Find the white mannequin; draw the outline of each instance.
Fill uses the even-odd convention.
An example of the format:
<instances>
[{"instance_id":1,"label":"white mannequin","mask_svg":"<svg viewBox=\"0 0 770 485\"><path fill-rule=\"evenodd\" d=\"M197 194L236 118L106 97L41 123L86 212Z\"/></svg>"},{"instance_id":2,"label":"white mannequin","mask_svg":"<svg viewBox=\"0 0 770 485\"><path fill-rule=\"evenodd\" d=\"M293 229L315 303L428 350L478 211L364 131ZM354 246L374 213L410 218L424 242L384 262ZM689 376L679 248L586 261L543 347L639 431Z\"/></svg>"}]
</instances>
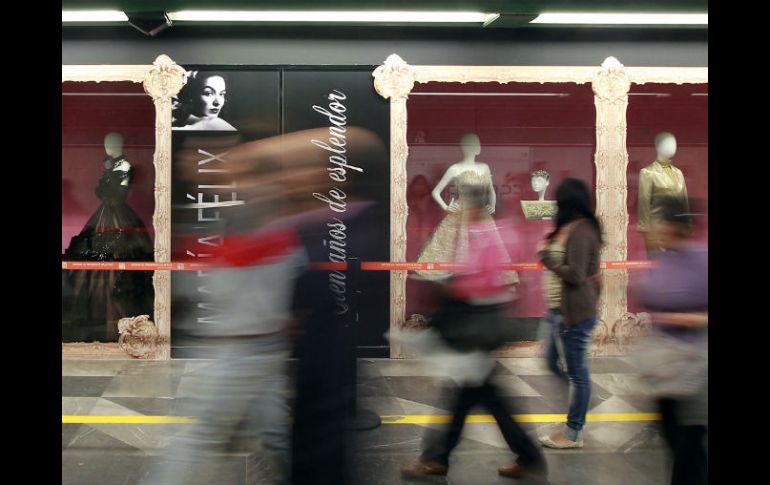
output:
<instances>
[{"instance_id":1,"label":"white mannequin","mask_svg":"<svg viewBox=\"0 0 770 485\"><path fill-rule=\"evenodd\" d=\"M473 171L480 175L485 174L490 174L491 179L490 169L486 163L476 161L476 156L480 153L481 149L480 140L477 134L467 133L461 138L461 145L464 156L463 160L450 166L432 192L433 197L443 210L451 212L456 212L460 210L460 205L452 198L448 206L441 197L441 193L450 182L460 174L468 170ZM490 198L489 202L486 206L487 211L491 214L495 213L496 195L493 187L490 183Z\"/></svg>"},{"instance_id":2,"label":"white mannequin","mask_svg":"<svg viewBox=\"0 0 770 485\"><path fill-rule=\"evenodd\" d=\"M656 134L655 143L657 155L657 159L661 161L670 161L676 153L677 145L674 135L668 132L662 132L657 135Z\"/></svg>"},{"instance_id":3,"label":"white mannequin","mask_svg":"<svg viewBox=\"0 0 770 485\"><path fill-rule=\"evenodd\" d=\"M124 138L120 133L112 132L106 135L104 139L104 145L106 154L113 159L118 159L111 170L116 171L122 171L126 172L130 170L131 166L129 162L123 156L123 150ZM128 178L121 181L121 185L127 186L129 182Z\"/></svg>"},{"instance_id":4,"label":"white mannequin","mask_svg":"<svg viewBox=\"0 0 770 485\"><path fill-rule=\"evenodd\" d=\"M654 141L657 157L653 163L641 169L639 176L638 218L637 229L644 237L648 255L663 249L650 231L652 224L659 213L660 209L655 201L656 197L666 195L682 198L687 205L687 187L682 171L673 165L672 160L677 150L677 144L675 136L668 132L662 132L657 134Z\"/></svg>"},{"instance_id":5,"label":"white mannequin","mask_svg":"<svg viewBox=\"0 0 770 485\"><path fill-rule=\"evenodd\" d=\"M531 186L532 190L538 194L538 201L545 201L545 194L550 182L550 176L547 172L542 170L538 170L531 174Z\"/></svg>"}]
</instances>

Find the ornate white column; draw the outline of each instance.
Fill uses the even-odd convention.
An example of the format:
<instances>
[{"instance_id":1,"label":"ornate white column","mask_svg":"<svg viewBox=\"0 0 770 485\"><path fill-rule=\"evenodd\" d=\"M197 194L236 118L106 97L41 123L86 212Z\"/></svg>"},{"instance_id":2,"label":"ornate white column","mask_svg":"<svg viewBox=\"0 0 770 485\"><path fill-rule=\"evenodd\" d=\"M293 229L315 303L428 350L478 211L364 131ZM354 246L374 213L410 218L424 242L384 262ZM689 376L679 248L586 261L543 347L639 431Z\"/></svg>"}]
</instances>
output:
<instances>
[{"instance_id":1,"label":"ornate white column","mask_svg":"<svg viewBox=\"0 0 770 485\"><path fill-rule=\"evenodd\" d=\"M614 57L608 57L592 83L596 110L596 196L597 214L603 224L604 234L604 244L601 255L603 261L624 261L627 256L627 228L629 220L627 206L627 177L628 155L626 146L628 93L631 83L624 66ZM615 346L620 328L626 321L628 274L626 270L603 271L603 290L599 305L599 319L594 334L594 345L590 352L595 355L616 353L619 349Z\"/></svg>"},{"instance_id":2,"label":"ornate white column","mask_svg":"<svg viewBox=\"0 0 770 485\"><path fill-rule=\"evenodd\" d=\"M185 83L185 71L166 55L160 55L155 61L152 68L147 72L143 82L145 92L153 98L156 112L154 165L155 171L155 209L153 217L153 224L155 231L154 253L156 262L169 262L171 243L170 219L171 205L171 147L172 97L176 96ZM153 278L155 292L154 305L154 316L159 335L158 346L154 357L158 359L170 359L170 271L155 271Z\"/></svg>"},{"instance_id":3,"label":"ornate white column","mask_svg":"<svg viewBox=\"0 0 770 485\"><path fill-rule=\"evenodd\" d=\"M407 113L406 102L415 82L414 70L396 54L391 54L386 61L373 72L375 88L380 95L390 100L391 106L390 115L391 143L390 150L391 166L390 225L391 237L390 260L394 262L406 262L406 223L408 215L408 207L406 198L408 149L406 135ZM391 271L390 330L397 330L403 327L405 319L407 271ZM392 344L391 349L391 358L405 358L406 354L399 344Z\"/></svg>"}]
</instances>

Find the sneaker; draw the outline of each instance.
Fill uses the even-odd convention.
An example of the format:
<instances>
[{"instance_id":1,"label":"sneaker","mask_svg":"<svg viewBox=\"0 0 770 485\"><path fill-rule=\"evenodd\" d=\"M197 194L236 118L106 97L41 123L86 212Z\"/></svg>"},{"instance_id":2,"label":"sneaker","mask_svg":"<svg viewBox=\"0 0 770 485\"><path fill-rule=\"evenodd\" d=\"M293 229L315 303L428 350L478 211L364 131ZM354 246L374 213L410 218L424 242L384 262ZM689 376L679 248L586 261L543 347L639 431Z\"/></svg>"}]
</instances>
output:
<instances>
[{"instance_id":1,"label":"sneaker","mask_svg":"<svg viewBox=\"0 0 770 485\"><path fill-rule=\"evenodd\" d=\"M433 461L420 458L415 461L401 468L402 476L407 477L416 478L433 475L446 475L448 472L448 466Z\"/></svg>"},{"instance_id":2,"label":"sneaker","mask_svg":"<svg viewBox=\"0 0 770 485\"><path fill-rule=\"evenodd\" d=\"M545 447L557 449L564 449L583 448L583 440L573 441L567 438L561 430L549 436L543 436L539 437L539 442Z\"/></svg>"}]
</instances>

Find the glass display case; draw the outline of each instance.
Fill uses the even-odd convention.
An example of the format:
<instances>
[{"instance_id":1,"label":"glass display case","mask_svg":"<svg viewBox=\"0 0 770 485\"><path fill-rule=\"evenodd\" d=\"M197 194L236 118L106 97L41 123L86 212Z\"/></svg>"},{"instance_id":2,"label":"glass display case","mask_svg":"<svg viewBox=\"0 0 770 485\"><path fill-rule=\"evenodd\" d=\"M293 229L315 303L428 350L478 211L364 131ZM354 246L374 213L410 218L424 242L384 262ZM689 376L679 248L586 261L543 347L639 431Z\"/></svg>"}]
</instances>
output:
<instances>
[{"instance_id":1,"label":"glass display case","mask_svg":"<svg viewBox=\"0 0 770 485\"><path fill-rule=\"evenodd\" d=\"M152 66L62 66L62 358L82 359L169 358L169 250L171 99L184 83L184 71L166 56L160 56Z\"/></svg>"},{"instance_id":2,"label":"glass display case","mask_svg":"<svg viewBox=\"0 0 770 485\"><path fill-rule=\"evenodd\" d=\"M701 243L708 243L708 84L686 84L682 85L653 83L655 84L633 85L630 90L627 115L629 160L627 177L628 183L628 259L633 261L648 259L657 250L656 243L649 235L649 225L656 211L656 199L662 194L675 195L689 199L691 212L695 214L695 240ZM632 271L629 275L629 312L637 313L642 311L634 299L634 283L637 275Z\"/></svg>"},{"instance_id":3,"label":"glass display case","mask_svg":"<svg viewBox=\"0 0 770 485\"><path fill-rule=\"evenodd\" d=\"M512 262L520 264L521 298L511 309L514 344L502 350L500 356L534 356L541 352L536 344L535 323L544 310L540 271L534 264L536 243L549 229L554 206L547 200L564 177L582 178L593 192L597 216L603 224L602 287L591 354L623 354L631 340L643 330L640 317L629 298L629 275L647 255L644 240L637 231L639 170L655 160L654 137L659 131L681 132L683 150L674 163L680 165L696 198L706 200L707 171L696 167L707 164L705 139L708 68L628 67L611 56L599 66L411 66L394 53L373 73L375 89L391 103L391 261L403 265L391 273L390 328L396 331L426 324L425 315L431 313L431 287L419 273L430 274L419 263L434 259L438 252L424 250L432 245L430 238L441 233L446 207L459 197L456 182L440 182L451 165L463 161L487 163L495 194L493 217L507 233L503 239ZM391 347L391 357L409 357L409 351L397 344ZM463 141L469 132L476 135L472 149Z\"/></svg>"},{"instance_id":4,"label":"glass display case","mask_svg":"<svg viewBox=\"0 0 770 485\"><path fill-rule=\"evenodd\" d=\"M430 82L414 86L407 103L407 141L408 145L406 198L408 207L406 257L407 262L456 262L455 250L468 229L461 216L452 213L448 206L453 203L463 204L463 185L478 175L488 180L494 191L489 205L495 210L490 216L498 225L501 240L512 263L537 263L536 245L552 230L555 211L555 189L567 176L581 179L594 191L595 115L591 85L570 83L451 83ZM508 307L512 341L537 341L538 322L546 310L542 288L543 272L535 270L525 270L509 274L519 281L517 301ZM407 279L406 313L407 319L432 314L436 299L429 296L436 286L431 282L446 276L444 271L413 271ZM433 190L439 190L440 201L434 198Z\"/></svg>"}]
</instances>

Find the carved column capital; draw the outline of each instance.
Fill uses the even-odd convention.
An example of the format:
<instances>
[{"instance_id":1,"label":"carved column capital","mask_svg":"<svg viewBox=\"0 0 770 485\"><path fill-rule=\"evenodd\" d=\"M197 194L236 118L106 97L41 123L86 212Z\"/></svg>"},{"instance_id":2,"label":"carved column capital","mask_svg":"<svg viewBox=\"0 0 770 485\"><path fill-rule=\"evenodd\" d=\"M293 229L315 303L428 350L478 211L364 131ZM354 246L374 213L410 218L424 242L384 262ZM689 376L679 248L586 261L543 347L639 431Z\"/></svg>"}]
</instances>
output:
<instances>
[{"instance_id":1,"label":"carved column capital","mask_svg":"<svg viewBox=\"0 0 770 485\"><path fill-rule=\"evenodd\" d=\"M152 67L146 74L143 84L145 90L154 100L161 99L169 99L177 95L186 82L186 74L183 68L177 65L172 59L165 55L160 55L154 62Z\"/></svg>"},{"instance_id":2,"label":"carved column capital","mask_svg":"<svg viewBox=\"0 0 770 485\"><path fill-rule=\"evenodd\" d=\"M396 54L391 54L386 60L384 64L375 69L373 73L375 90L384 98L393 100L408 97L415 83L415 74L413 69L401 58Z\"/></svg>"},{"instance_id":3,"label":"carved column capital","mask_svg":"<svg viewBox=\"0 0 770 485\"><path fill-rule=\"evenodd\" d=\"M608 57L603 63L600 70L597 74L592 83L593 91L597 99L609 104L619 103L627 103L628 93L630 89L631 82L625 67L615 57Z\"/></svg>"}]
</instances>

